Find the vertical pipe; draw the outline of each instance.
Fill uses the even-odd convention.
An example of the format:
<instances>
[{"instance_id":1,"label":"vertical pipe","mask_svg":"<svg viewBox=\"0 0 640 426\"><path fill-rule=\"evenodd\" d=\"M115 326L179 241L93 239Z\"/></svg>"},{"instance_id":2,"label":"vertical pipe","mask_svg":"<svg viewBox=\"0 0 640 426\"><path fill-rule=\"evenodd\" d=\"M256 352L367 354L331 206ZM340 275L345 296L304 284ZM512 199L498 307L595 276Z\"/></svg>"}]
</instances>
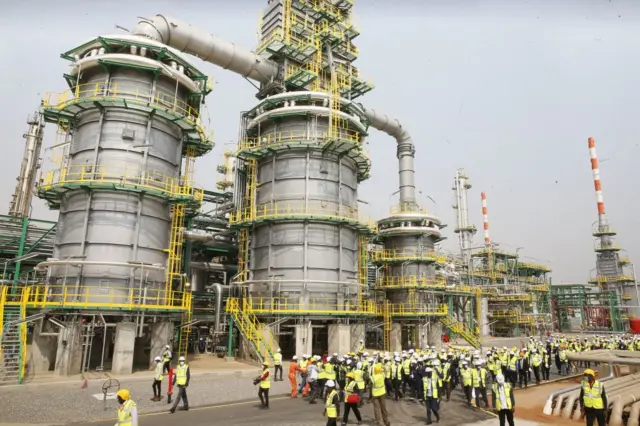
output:
<instances>
[{"instance_id":1,"label":"vertical pipe","mask_svg":"<svg viewBox=\"0 0 640 426\"><path fill-rule=\"evenodd\" d=\"M595 141L593 137L589 137L588 142L590 158L596 196L599 228L607 227L607 221L601 186L599 166L595 145Z\"/></svg>"},{"instance_id":2,"label":"vertical pipe","mask_svg":"<svg viewBox=\"0 0 640 426\"><path fill-rule=\"evenodd\" d=\"M27 236L29 220L31 220L27 217L22 217L22 225L20 241L16 257L21 258L24 253L25 243ZM19 282L19 278L21 267L22 260L18 260L15 265L13 281L13 287L12 292L17 290L17 286ZM5 265L6 268L6 262Z\"/></svg>"},{"instance_id":3,"label":"vertical pipe","mask_svg":"<svg viewBox=\"0 0 640 426\"><path fill-rule=\"evenodd\" d=\"M484 231L484 243L486 247L490 247L489 227L488 214L487 207L486 194L487 193L483 192L481 193L482 207L483 223Z\"/></svg>"}]
</instances>

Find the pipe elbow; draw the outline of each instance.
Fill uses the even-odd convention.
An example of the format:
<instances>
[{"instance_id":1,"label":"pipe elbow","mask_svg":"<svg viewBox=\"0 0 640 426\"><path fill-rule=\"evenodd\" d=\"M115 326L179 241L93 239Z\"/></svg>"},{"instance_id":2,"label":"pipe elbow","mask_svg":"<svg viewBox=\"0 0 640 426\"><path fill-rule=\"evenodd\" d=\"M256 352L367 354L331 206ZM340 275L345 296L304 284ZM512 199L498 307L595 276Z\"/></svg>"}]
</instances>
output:
<instances>
[{"instance_id":1,"label":"pipe elbow","mask_svg":"<svg viewBox=\"0 0 640 426\"><path fill-rule=\"evenodd\" d=\"M168 45L171 37L171 31L169 21L164 15L158 14L152 18L138 17L139 19L138 23L134 29L133 34L163 43Z\"/></svg>"}]
</instances>

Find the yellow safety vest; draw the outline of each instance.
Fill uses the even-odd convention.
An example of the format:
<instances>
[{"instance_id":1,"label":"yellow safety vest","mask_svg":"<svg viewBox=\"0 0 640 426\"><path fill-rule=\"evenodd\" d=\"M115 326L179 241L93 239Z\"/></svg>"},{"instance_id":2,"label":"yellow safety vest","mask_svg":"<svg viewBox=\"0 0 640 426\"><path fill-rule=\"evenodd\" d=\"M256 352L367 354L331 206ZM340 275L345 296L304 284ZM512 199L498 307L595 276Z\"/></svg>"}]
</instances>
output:
<instances>
[{"instance_id":1,"label":"yellow safety vest","mask_svg":"<svg viewBox=\"0 0 640 426\"><path fill-rule=\"evenodd\" d=\"M508 369L511 371L516 371L517 369L517 362L518 358L517 355L513 355L510 360L509 363Z\"/></svg>"},{"instance_id":2,"label":"yellow safety vest","mask_svg":"<svg viewBox=\"0 0 640 426\"><path fill-rule=\"evenodd\" d=\"M360 390L364 390L365 389L365 385L363 375L363 371L361 370L356 369L354 372L355 377L355 381L357 385Z\"/></svg>"},{"instance_id":3,"label":"yellow safety vest","mask_svg":"<svg viewBox=\"0 0 640 426\"><path fill-rule=\"evenodd\" d=\"M445 363L442 370L443 376L443 381L445 382L449 382L451 381L450 368L450 363L446 362L448 363Z\"/></svg>"},{"instance_id":4,"label":"yellow safety vest","mask_svg":"<svg viewBox=\"0 0 640 426\"><path fill-rule=\"evenodd\" d=\"M468 369L462 369L460 373L462 377L463 381L463 386L471 386L472 384L472 374L471 370L467 368Z\"/></svg>"},{"instance_id":5,"label":"yellow safety vest","mask_svg":"<svg viewBox=\"0 0 640 426\"><path fill-rule=\"evenodd\" d=\"M410 361L411 360L407 359L403 362L403 365L404 375L407 376L410 374Z\"/></svg>"},{"instance_id":6,"label":"yellow safety vest","mask_svg":"<svg viewBox=\"0 0 640 426\"><path fill-rule=\"evenodd\" d=\"M324 365L325 374L327 379L330 380L336 380L336 375L334 365L330 363L328 363Z\"/></svg>"},{"instance_id":7,"label":"yellow safety vest","mask_svg":"<svg viewBox=\"0 0 640 426\"><path fill-rule=\"evenodd\" d=\"M567 360L566 350L561 350L559 353L559 358L561 362L563 362Z\"/></svg>"},{"instance_id":8,"label":"yellow safety vest","mask_svg":"<svg viewBox=\"0 0 640 426\"><path fill-rule=\"evenodd\" d=\"M486 387L486 370L483 368L481 368L479 373L477 369L472 371L473 387L476 388L482 388Z\"/></svg>"},{"instance_id":9,"label":"yellow safety vest","mask_svg":"<svg viewBox=\"0 0 640 426\"><path fill-rule=\"evenodd\" d=\"M539 367L542 362L541 356L538 354L534 354L532 357L532 366L535 367Z\"/></svg>"},{"instance_id":10,"label":"yellow safety vest","mask_svg":"<svg viewBox=\"0 0 640 426\"><path fill-rule=\"evenodd\" d=\"M129 399L122 404L118 412L118 426L132 426L132 416L131 414L132 408L136 406L135 402Z\"/></svg>"},{"instance_id":11,"label":"yellow safety vest","mask_svg":"<svg viewBox=\"0 0 640 426\"><path fill-rule=\"evenodd\" d=\"M171 354L170 350L165 350L163 353L163 360L165 363L170 361L171 359Z\"/></svg>"},{"instance_id":12,"label":"yellow safety vest","mask_svg":"<svg viewBox=\"0 0 640 426\"><path fill-rule=\"evenodd\" d=\"M394 379L401 380L402 378L402 365L400 364L394 364L392 367L392 376Z\"/></svg>"},{"instance_id":13,"label":"yellow safety vest","mask_svg":"<svg viewBox=\"0 0 640 426\"><path fill-rule=\"evenodd\" d=\"M348 396L349 396L355 393L354 390L356 384L355 380L353 380L346 384L344 391L345 391L345 401L343 402L347 402Z\"/></svg>"},{"instance_id":14,"label":"yellow safety vest","mask_svg":"<svg viewBox=\"0 0 640 426\"><path fill-rule=\"evenodd\" d=\"M317 364L318 372L318 380L327 379L327 376L324 370L324 366L322 362L318 362Z\"/></svg>"},{"instance_id":15,"label":"yellow safety vest","mask_svg":"<svg viewBox=\"0 0 640 426\"><path fill-rule=\"evenodd\" d=\"M182 385L182 386L186 385L187 379L187 374L188 366L186 363L183 365L178 365L176 369L176 385Z\"/></svg>"},{"instance_id":16,"label":"yellow safety vest","mask_svg":"<svg viewBox=\"0 0 640 426\"><path fill-rule=\"evenodd\" d=\"M511 394L512 389L510 384L506 383L503 385L506 399L507 407L502 407L499 395L499 385L495 382L492 387L495 394L496 400L496 410L499 411L503 409L508 409L508 410L512 409Z\"/></svg>"},{"instance_id":17,"label":"yellow safety vest","mask_svg":"<svg viewBox=\"0 0 640 426\"><path fill-rule=\"evenodd\" d=\"M389 363L385 363L383 366L385 377L387 379L391 379L391 366Z\"/></svg>"},{"instance_id":18,"label":"yellow safety vest","mask_svg":"<svg viewBox=\"0 0 640 426\"><path fill-rule=\"evenodd\" d=\"M270 387L270 376L269 372L267 368L265 368L262 373L264 376L265 372L267 374L265 379L260 381L260 388L265 389L269 389Z\"/></svg>"},{"instance_id":19,"label":"yellow safety vest","mask_svg":"<svg viewBox=\"0 0 640 426\"><path fill-rule=\"evenodd\" d=\"M301 369L305 370L305 374L306 374L306 370L308 362L307 360L303 360L299 362L301 363L299 364Z\"/></svg>"},{"instance_id":20,"label":"yellow safety vest","mask_svg":"<svg viewBox=\"0 0 640 426\"><path fill-rule=\"evenodd\" d=\"M160 362L158 362L155 369L155 380L160 381L164 380L163 379L164 374L163 373L163 364Z\"/></svg>"},{"instance_id":21,"label":"yellow safety vest","mask_svg":"<svg viewBox=\"0 0 640 426\"><path fill-rule=\"evenodd\" d=\"M380 373L381 374L374 374L371 379L373 384L372 391L372 397L378 397L386 395L385 383L385 379L384 375Z\"/></svg>"},{"instance_id":22,"label":"yellow safety vest","mask_svg":"<svg viewBox=\"0 0 640 426\"><path fill-rule=\"evenodd\" d=\"M430 377L425 376L422 380L423 382L423 394L425 398L427 397L428 393L428 384L430 380L431 382L431 386L432 398L438 399L438 382L437 375L435 375L435 374Z\"/></svg>"},{"instance_id":23,"label":"yellow safety vest","mask_svg":"<svg viewBox=\"0 0 640 426\"><path fill-rule=\"evenodd\" d=\"M333 402L333 398L337 395L337 391L334 389L328 394L325 405L327 416L329 418L337 418L337 407Z\"/></svg>"},{"instance_id":24,"label":"yellow safety vest","mask_svg":"<svg viewBox=\"0 0 640 426\"><path fill-rule=\"evenodd\" d=\"M508 362L508 354L504 353L501 355L500 356L500 361L502 366L505 367L507 366Z\"/></svg>"},{"instance_id":25,"label":"yellow safety vest","mask_svg":"<svg viewBox=\"0 0 640 426\"><path fill-rule=\"evenodd\" d=\"M597 379L593 384L593 386L589 385L588 381L583 381L583 398L584 408L604 409L604 403L602 397L602 391L604 387Z\"/></svg>"},{"instance_id":26,"label":"yellow safety vest","mask_svg":"<svg viewBox=\"0 0 640 426\"><path fill-rule=\"evenodd\" d=\"M282 355L281 353L277 353L273 355L274 363L274 365L281 365L282 359Z\"/></svg>"}]
</instances>

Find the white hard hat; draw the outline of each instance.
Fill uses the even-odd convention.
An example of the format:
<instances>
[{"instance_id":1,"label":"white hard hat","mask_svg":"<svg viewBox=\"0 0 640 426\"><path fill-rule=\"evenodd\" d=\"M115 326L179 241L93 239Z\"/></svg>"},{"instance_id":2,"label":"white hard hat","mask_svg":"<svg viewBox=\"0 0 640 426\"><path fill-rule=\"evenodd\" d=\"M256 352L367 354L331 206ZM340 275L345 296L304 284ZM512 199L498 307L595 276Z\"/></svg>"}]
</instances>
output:
<instances>
[{"instance_id":1,"label":"white hard hat","mask_svg":"<svg viewBox=\"0 0 640 426\"><path fill-rule=\"evenodd\" d=\"M537 353L537 349L535 348L533 348L532 351L532 353Z\"/></svg>"},{"instance_id":2,"label":"white hard hat","mask_svg":"<svg viewBox=\"0 0 640 426\"><path fill-rule=\"evenodd\" d=\"M352 361L350 360L352 359L347 359L346 361L346 365L350 365Z\"/></svg>"},{"instance_id":3,"label":"white hard hat","mask_svg":"<svg viewBox=\"0 0 640 426\"><path fill-rule=\"evenodd\" d=\"M359 362L356 364L356 368L359 369L363 368L362 367L362 363L360 362Z\"/></svg>"},{"instance_id":4,"label":"white hard hat","mask_svg":"<svg viewBox=\"0 0 640 426\"><path fill-rule=\"evenodd\" d=\"M156 356L154 359L154 361L160 361L162 360L160 356Z\"/></svg>"},{"instance_id":5,"label":"white hard hat","mask_svg":"<svg viewBox=\"0 0 640 426\"><path fill-rule=\"evenodd\" d=\"M496 382L501 385L503 385L505 383L505 379L503 375L502 374L498 374L497 376L496 374Z\"/></svg>"},{"instance_id":6,"label":"white hard hat","mask_svg":"<svg viewBox=\"0 0 640 426\"><path fill-rule=\"evenodd\" d=\"M440 365L440 361L438 359L434 359L433 361L433 365L435 366L439 366Z\"/></svg>"},{"instance_id":7,"label":"white hard hat","mask_svg":"<svg viewBox=\"0 0 640 426\"><path fill-rule=\"evenodd\" d=\"M277 350L278 353L281 353L281 349L279 347Z\"/></svg>"},{"instance_id":8,"label":"white hard hat","mask_svg":"<svg viewBox=\"0 0 640 426\"><path fill-rule=\"evenodd\" d=\"M166 349L170 349L170 345L166 345L165 347Z\"/></svg>"},{"instance_id":9,"label":"white hard hat","mask_svg":"<svg viewBox=\"0 0 640 426\"><path fill-rule=\"evenodd\" d=\"M363 356L368 357L369 355L369 353L368 352L364 352L363 355Z\"/></svg>"},{"instance_id":10,"label":"white hard hat","mask_svg":"<svg viewBox=\"0 0 640 426\"><path fill-rule=\"evenodd\" d=\"M179 359L179 361L185 361L185 357L183 356L182 355Z\"/></svg>"},{"instance_id":11,"label":"white hard hat","mask_svg":"<svg viewBox=\"0 0 640 426\"><path fill-rule=\"evenodd\" d=\"M326 386L329 387L335 387L335 383L334 380L329 380L326 382Z\"/></svg>"},{"instance_id":12,"label":"white hard hat","mask_svg":"<svg viewBox=\"0 0 640 426\"><path fill-rule=\"evenodd\" d=\"M433 372L433 369L431 367L427 367L425 370L425 372Z\"/></svg>"},{"instance_id":13,"label":"white hard hat","mask_svg":"<svg viewBox=\"0 0 640 426\"><path fill-rule=\"evenodd\" d=\"M315 358L317 361L321 360L321 357L318 355L316 355Z\"/></svg>"},{"instance_id":14,"label":"white hard hat","mask_svg":"<svg viewBox=\"0 0 640 426\"><path fill-rule=\"evenodd\" d=\"M298 358L295 354L292 358L292 360L297 360Z\"/></svg>"},{"instance_id":15,"label":"white hard hat","mask_svg":"<svg viewBox=\"0 0 640 426\"><path fill-rule=\"evenodd\" d=\"M396 356L395 359L396 362L400 362L401 361L400 357Z\"/></svg>"},{"instance_id":16,"label":"white hard hat","mask_svg":"<svg viewBox=\"0 0 640 426\"><path fill-rule=\"evenodd\" d=\"M463 366L467 366L468 365L467 361L463 361L462 364Z\"/></svg>"},{"instance_id":17,"label":"white hard hat","mask_svg":"<svg viewBox=\"0 0 640 426\"><path fill-rule=\"evenodd\" d=\"M337 358L338 357L338 353L333 353L333 355L332 356Z\"/></svg>"}]
</instances>

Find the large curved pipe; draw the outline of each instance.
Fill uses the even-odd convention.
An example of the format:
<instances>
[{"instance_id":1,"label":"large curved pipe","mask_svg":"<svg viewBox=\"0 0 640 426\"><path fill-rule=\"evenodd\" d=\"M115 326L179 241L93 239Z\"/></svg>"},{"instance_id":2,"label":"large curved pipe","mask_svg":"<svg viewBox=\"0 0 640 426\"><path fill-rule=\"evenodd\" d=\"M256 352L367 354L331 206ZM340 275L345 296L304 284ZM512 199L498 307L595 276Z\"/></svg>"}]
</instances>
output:
<instances>
[{"instance_id":1,"label":"large curved pipe","mask_svg":"<svg viewBox=\"0 0 640 426\"><path fill-rule=\"evenodd\" d=\"M133 34L161 42L180 51L193 55L213 64L237 73L247 78L264 83L271 81L278 76L279 68L278 64L246 49L237 46L233 43L223 40L180 20L160 14L150 18L140 18ZM397 157L399 161L400 199L400 204L412 206L416 205L415 188L415 171L414 166L415 148L411 136L398 120L391 118L372 109L363 108L365 114L373 127L395 138L397 142Z\"/></svg>"},{"instance_id":2,"label":"large curved pipe","mask_svg":"<svg viewBox=\"0 0 640 426\"><path fill-rule=\"evenodd\" d=\"M134 30L133 34L149 38L161 42L182 52L188 53L201 59L237 73L245 77L262 83L266 83L274 79L278 73L278 65L253 52L237 46L233 42L228 42L180 20L159 14L151 18L140 17L137 25Z\"/></svg>"},{"instance_id":3,"label":"large curved pipe","mask_svg":"<svg viewBox=\"0 0 640 426\"><path fill-rule=\"evenodd\" d=\"M611 426L623 426L622 413L624 408L628 405L636 402L640 400L640 385L627 390L624 394L616 395L617 399L613 403L611 406L611 413L608 424Z\"/></svg>"},{"instance_id":4,"label":"large curved pipe","mask_svg":"<svg viewBox=\"0 0 640 426\"><path fill-rule=\"evenodd\" d=\"M627 423L627 426L640 426L640 420L639 422L640 412L640 402L635 402L631 407Z\"/></svg>"}]
</instances>

